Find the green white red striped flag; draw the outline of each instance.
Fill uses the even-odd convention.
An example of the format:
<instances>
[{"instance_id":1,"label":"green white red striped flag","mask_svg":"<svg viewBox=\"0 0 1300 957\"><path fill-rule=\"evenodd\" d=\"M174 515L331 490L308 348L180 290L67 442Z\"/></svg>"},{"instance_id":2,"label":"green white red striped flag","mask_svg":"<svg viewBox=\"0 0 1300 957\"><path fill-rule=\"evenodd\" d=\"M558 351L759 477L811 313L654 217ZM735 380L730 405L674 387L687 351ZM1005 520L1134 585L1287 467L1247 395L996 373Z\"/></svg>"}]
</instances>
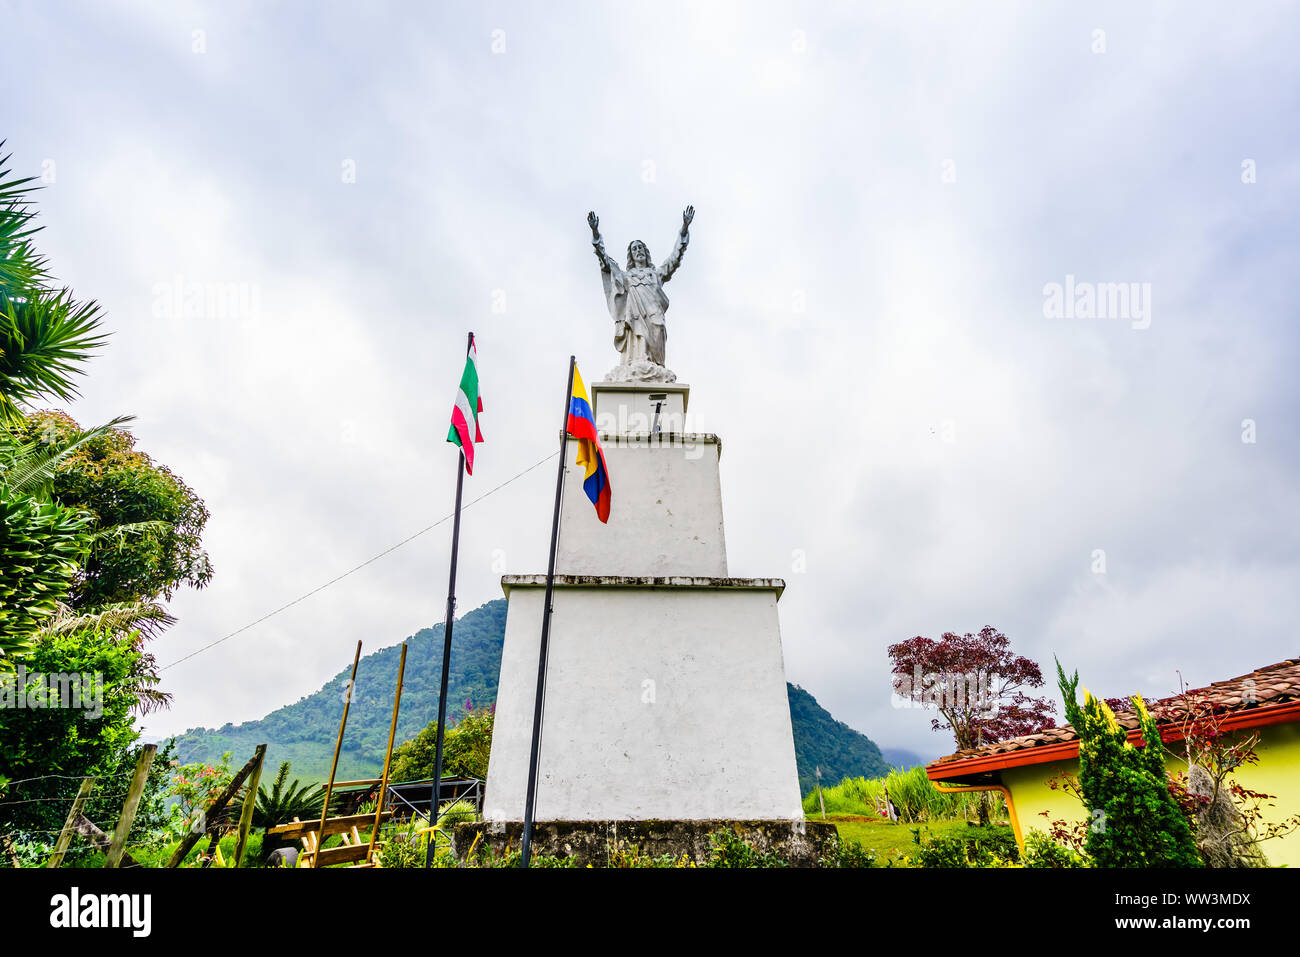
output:
<instances>
[{"instance_id":1,"label":"green white red striped flag","mask_svg":"<svg viewBox=\"0 0 1300 957\"><path fill-rule=\"evenodd\" d=\"M467 473L472 475L475 445L484 441L479 428L479 414L484 410L479 391L476 344L471 333L466 363L452 412L451 423L447 441L455 444L463 450Z\"/></svg>"}]
</instances>

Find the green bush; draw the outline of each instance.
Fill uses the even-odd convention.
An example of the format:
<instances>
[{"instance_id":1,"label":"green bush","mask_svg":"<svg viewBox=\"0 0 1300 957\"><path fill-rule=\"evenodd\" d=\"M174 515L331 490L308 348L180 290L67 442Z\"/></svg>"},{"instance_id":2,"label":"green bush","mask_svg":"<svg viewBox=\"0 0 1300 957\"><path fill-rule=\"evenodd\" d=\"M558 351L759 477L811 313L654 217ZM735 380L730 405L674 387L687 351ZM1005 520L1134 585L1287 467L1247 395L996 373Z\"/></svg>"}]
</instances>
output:
<instances>
[{"instance_id":1,"label":"green bush","mask_svg":"<svg viewBox=\"0 0 1300 957\"><path fill-rule=\"evenodd\" d=\"M1089 866L1086 857L1078 852L1054 841L1045 833L1032 829L1025 837L1024 844L1023 864L1027 868L1045 869L1080 868Z\"/></svg>"},{"instance_id":2,"label":"green bush","mask_svg":"<svg viewBox=\"0 0 1300 957\"><path fill-rule=\"evenodd\" d=\"M927 828L912 828L912 834L916 850L909 856L916 866L928 868L983 868L1004 866L1019 860L1019 848L1009 826L968 827L969 834L933 837Z\"/></svg>"},{"instance_id":3,"label":"green bush","mask_svg":"<svg viewBox=\"0 0 1300 957\"><path fill-rule=\"evenodd\" d=\"M706 866L710 868L777 868L786 866L786 862L777 855L759 851L743 839L737 832L730 828L724 828L709 834L711 852Z\"/></svg>"},{"instance_id":4,"label":"green bush","mask_svg":"<svg viewBox=\"0 0 1300 957\"><path fill-rule=\"evenodd\" d=\"M854 840L844 841L838 839L834 850L828 858L824 858L819 862L822 867L849 869L868 868L877 866L878 856L874 849L866 848L858 841Z\"/></svg>"},{"instance_id":5,"label":"green bush","mask_svg":"<svg viewBox=\"0 0 1300 957\"><path fill-rule=\"evenodd\" d=\"M696 866L693 859L687 853L676 857L670 854L655 856L642 854L638 845L625 846L619 845L610 851L606 866L610 868L624 869L629 868L692 868Z\"/></svg>"},{"instance_id":6,"label":"green bush","mask_svg":"<svg viewBox=\"0 0 1300 957\"><path fill-rule=\"evenodd\" d=\"M384 868L423 868L425 864L426 850L422 841L413 841L406 839L406 835L394 835L381 849L378 855L378 864Z\"/></svg>"}]
</instances>

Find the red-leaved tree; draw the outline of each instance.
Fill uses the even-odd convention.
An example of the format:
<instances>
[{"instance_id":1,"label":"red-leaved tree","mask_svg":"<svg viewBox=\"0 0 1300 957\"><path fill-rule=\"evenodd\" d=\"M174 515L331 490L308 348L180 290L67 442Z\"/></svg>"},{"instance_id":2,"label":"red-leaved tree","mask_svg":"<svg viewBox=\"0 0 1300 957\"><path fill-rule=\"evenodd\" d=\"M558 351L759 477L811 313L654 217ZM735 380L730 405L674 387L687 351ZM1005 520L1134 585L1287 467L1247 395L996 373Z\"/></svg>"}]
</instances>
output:
<instances>
[{"instance_id":1,"label":"red-leaved tree","mask_svg":"<svg viewBox=\"0 0 1300 957\"><path fill-rule=\"evenodd\" d=\"M1038 663L1012 652L1007 636L987 625L977 635L946 632L938 641L920 636L889 646L895 693L921 707L931 708L939 714L931 722L934 731L953 731L959 751L1039 731L1054 725L1054 704L1046 697L1031 697L1025 689L1041 687L1045 682Z\"/></svg>"}]
</instances>

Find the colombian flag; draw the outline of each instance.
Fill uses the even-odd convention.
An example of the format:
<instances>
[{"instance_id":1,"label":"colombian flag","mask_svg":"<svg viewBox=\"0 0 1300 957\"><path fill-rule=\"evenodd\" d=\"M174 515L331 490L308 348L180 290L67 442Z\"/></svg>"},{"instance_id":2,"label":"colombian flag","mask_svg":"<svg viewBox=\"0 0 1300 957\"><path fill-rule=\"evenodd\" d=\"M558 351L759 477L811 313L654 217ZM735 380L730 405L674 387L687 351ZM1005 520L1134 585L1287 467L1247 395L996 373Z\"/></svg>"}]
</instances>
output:
<instances>
[{"instance_id":1,"label":"colombian flag","mask_svg":"<svg viewBox=\"0 0 1300 957\"><path fill-rule=\"evenodd\" d=\"M575 463L585 468L584 490L596 509L597 516L602 523L608 523L611 503L611 487L596 428L593 411L582 379L575 364L573 371L573 385L566 427L567 434L579 440Z\"/></svg>"}]
</instances>

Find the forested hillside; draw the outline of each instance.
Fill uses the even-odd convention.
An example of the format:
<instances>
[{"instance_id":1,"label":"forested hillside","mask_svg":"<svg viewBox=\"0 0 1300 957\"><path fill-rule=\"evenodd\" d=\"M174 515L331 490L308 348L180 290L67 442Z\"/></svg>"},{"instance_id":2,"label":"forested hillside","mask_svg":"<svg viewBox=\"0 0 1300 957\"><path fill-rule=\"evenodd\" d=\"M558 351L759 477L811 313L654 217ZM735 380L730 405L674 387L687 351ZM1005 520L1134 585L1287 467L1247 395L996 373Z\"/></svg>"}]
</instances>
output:
<instances>
[{"instance_id":1,"label":"forested hillside","mask_svg":"<svg viewBox=\"0 0 1300 957\"><path fill-rule=\"evenodd\" d=\"M351 669L350 662L318 691L257 720L215 729L191 729L177 739L177 756L182 763L218 759L224 751L232 751L235 765L242 763L260 742L268 743L266 767L273 768L286 759L291 762L294 776L306 780L326 780L340 718L344 691ZM338 774L343 780L377 776L382 768L400 654L400 643L366 655L364 646ZM495 702L507 605L503 598L486 604L458 618L454 629L449 688L449 718L453 724L463 712L466 699L483 706ZM411 738L436 717L444 628L441 623L410 638L396 742Z\"/></svg>"},{"instance_id":2,"label":"forested hillside","mask_svg":"<svg viewBox=\"0 0 1300 957\"><path fill-rule=\"evenodd\" d=\"M344 689L350 670L348 665L318 691L259 720L213 729L191 729L177 739L177 757L181 762L212 761L231 750L233 764L241 764L260 742L268 743L267 768L290 760L294 776L303 780L326 780L341 711ZM801 789L806 794L814 785L814 767L821 766L824 782L832 784L847 776L876 776L889 770L879 750L869 738L833 718L806 690L789 684L788 690ZM340 759L339 778L350 779L377 776L382 768L400 652L399 644L363 656L358 669L357 685ZM495 702L505 625L506 601L500 598L466 614L455 623L448 706L452 724L463 714L466 699L481 707ZM436 716L438 682L441 665L443 625L424 629L410 639L397 742L412 738Z\"/></svg>"},{"instance_id":3,"label":"forested hillside","mask_svg":"<svg viewBox=\"0 0 1300 957\"><path fill-rule=\"evenodd\" d=\"M798 686L787 684L801 792L806 794L814 788L816 768L820 767L824 786L836 784L846 777L875 777L887 774L889 767L877 746L871 739L834 718L810 693Z\"/></svg>"}]
</instances>

